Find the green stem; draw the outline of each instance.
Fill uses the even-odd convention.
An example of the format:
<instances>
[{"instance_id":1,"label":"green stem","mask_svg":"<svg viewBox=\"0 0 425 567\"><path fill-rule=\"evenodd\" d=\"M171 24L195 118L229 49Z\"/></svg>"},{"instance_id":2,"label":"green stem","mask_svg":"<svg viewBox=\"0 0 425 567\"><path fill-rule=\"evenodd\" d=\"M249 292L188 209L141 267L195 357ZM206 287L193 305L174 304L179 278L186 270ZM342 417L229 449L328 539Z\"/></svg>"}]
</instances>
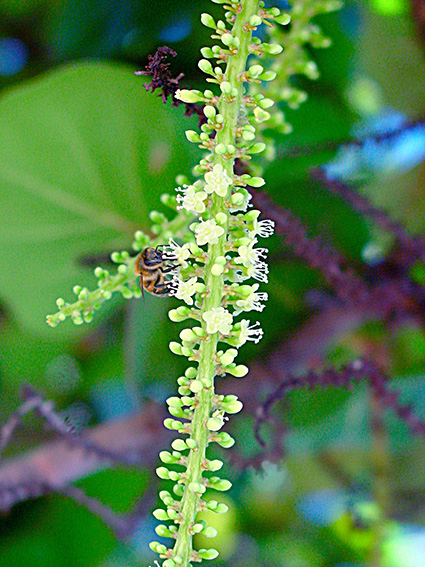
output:
<instances>
[{"instance_id":1,"label":"green stem","mask_svg":"<svg viewBox=\"0 0 425 567\"><path fill-rule=\"evenodd\" d=\"M197 442L197 450L190 450L186 474L187 478L181 505L181 521L173 553L183 559L182 567L188 566L192 552L192 536L189 530L195 520L199 505L200 495L191 491L188 487L192 483L202 484L202 466L209 440L209 432L205 424L211 413L214 393L215 357L217 351L218 333L214 333L208 341L202 341L200 348L200 361L198 371L198 379L211 386L203 389L198 396L198 405L194 412L191 437ZM222 130L217 131L216 144L235 145L235 129L237 125L240 105L244 88L239 76L246 68L252 32L243 28L250 18L258 12L258 0L241 0L241 10L237 16L231 34L241 40L237 55L229 57L224 79L238 89L238 95L233 102L227 101L225 95L221 95L218 109L224 120ZM221 212L226 214L227 220L223 227L225 231L216 244L210 244L208 248L208 261L205 266L205 283L208 293L203 303L202 314L210 310L221 306L223 295L223 277L213 275L211 270L217 258L224 255L227 235L229 211L224 207L227 198L214 194L212 200L212 217ZM221 164L231 179L233 179L234 159L227 160L215 153L213 165ZM202 322L203 327L206 333L206 324Z\"/></svg>"}]
</instances>

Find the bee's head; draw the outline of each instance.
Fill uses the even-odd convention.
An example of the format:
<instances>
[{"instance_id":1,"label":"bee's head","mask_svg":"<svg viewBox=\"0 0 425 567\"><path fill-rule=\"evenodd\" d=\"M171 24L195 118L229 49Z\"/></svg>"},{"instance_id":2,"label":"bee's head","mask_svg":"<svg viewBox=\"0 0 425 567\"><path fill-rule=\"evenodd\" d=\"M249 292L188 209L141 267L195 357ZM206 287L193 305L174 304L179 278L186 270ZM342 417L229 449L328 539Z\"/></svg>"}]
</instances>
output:
<instances>
[{"instance_id":1,"label":"bee's head","mask_svg":"<svg viewBox=\"0 0 425 567\"><path fill-rule=\"evenodd\" d=\"M164 261L161 250L157 248L147 247L143 252L143 258L146 265L151 267L162 264Z\"/></svg>"}]
</instances>

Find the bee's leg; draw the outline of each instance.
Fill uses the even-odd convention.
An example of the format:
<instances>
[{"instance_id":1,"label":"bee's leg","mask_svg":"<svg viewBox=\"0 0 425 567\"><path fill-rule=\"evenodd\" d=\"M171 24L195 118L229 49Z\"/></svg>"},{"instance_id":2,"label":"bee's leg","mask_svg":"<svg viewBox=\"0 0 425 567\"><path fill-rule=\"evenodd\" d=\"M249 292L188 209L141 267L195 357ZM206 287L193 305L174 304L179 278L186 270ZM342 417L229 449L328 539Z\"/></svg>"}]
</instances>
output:
<instances>
[{"instance_id":1,"label":"bee's leg","mask_svg":"<svg viewBox=\"0 0 425 567\"><path fill-rule=\"evenodd\" d=\"M170 295L171 291L171 290L167 284L159 284L155 286L155 295Z\"/></svg>"},{"instance_id":2,"label":"bee's leg","mask_svg":"<svg viewBox=\"0 0 425 567\"><path fill-rule=\"evenodd\" d=\"M163 274L169 273L173 271L174 270L180 266L178 265L172 264L168 264L166 268L162 268L162 270L161 270Z\"/></svg>"}]
</instances>

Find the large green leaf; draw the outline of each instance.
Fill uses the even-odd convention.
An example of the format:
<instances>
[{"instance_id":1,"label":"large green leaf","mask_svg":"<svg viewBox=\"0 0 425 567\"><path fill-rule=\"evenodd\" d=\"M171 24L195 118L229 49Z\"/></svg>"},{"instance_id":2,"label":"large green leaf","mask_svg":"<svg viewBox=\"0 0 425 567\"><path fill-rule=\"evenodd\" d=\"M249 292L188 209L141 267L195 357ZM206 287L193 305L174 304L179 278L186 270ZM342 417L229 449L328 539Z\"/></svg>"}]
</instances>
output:
<instances>
[{"instance_id":1,"label":"large green leaf","mask_svg":"<svg viewBox=\"0 0 425 567\"><path fill-rule=\"evenodd\" d=\"M0 213L2 220L0 236L0 295L27 328L38 333L44 331L46 314L55 310L55 299L62 295L71 300L71 287L77 283L94 285L93 277L77 260L83 256L129 246L134 229L144 225L149 209L157 207L160 193L173 190L175 174L186 171L195 163L196 157L184 139L182 111L165 107L157 97L146 92L130 67L97 62L76 64L60 69L9 93L0 100ZM66 334L70 334L71 325L65 324Z\"/></svg>"}]
</instances>

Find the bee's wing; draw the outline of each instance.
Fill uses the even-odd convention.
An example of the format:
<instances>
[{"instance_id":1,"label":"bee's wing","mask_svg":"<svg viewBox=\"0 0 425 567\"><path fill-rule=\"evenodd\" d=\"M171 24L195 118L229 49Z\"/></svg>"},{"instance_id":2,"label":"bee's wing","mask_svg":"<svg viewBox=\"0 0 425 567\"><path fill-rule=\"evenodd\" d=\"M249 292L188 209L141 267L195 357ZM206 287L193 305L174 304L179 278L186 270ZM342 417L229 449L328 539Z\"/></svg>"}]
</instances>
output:
<instances>
[{"instance_id":1,"label":"bee's wing","mask_svg":"<svg viewBox=\"0 0 425 567\"><path fill-rule=\"evenodd\" d=\"M143 299L145 302L144 293L144 288L143 275L141 272L139 275L139 286L141 290Z\"/></svg>"}]
</instances>

